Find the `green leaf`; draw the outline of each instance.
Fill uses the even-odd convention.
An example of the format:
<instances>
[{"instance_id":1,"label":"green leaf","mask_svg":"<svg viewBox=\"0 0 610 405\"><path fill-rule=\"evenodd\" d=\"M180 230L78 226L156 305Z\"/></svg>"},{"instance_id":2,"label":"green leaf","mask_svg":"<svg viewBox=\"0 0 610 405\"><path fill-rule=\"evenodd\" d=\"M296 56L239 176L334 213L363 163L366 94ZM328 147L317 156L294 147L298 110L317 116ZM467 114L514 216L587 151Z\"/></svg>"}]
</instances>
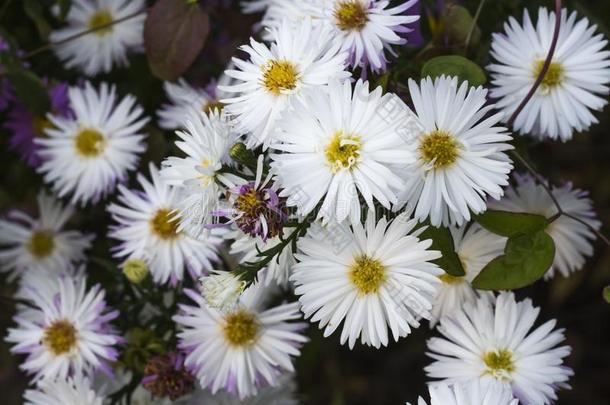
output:
<instances>
[{"instance_id":1,"label":"green leaf","mask_svg":"<svg viewBox=\"0 0 610 405\"><path fill-rule=\"evenodd\" d=\"M422 69L421 76L425 78L429 76L434 79L443 75L450 76L457 76L460 81L468 81L469 84L476 87L484 84L487 80L484 71L475 63L459 55L446 55L433 58L426 62Z\"/></svg>"},{"instance_id":2,"label":"green leaf","mask_svg":"<svg viewBox=\"0 0 610 405\"><path fill-rule=\"evenodd\" d=\"M41 79L39 78L33 73L31 71L14 69L7 72L6 76L7 76L17 96L33 114L44 116L50 109L50 100L47 89Z\"/></svg>"},{"instance_id":3,"label":"green leaf","mask_svg":"<svg viewBox=\"0 0 610 405\"><path fill-rule=\"evenodd\" d=\"M71 6L71 1L69 0L57 0L56 2L59 7L59 19L63 21L64 21L68 14L70 10Z\"/></svg>"},{"instance_id":4,"label":"green leaf","mask_svg":"<svg viewBox=\"0 0 610 405\"><path fill-rule=\"evenodd\" d=\"M186 1L166 0L158 0L149 11L145 24L144 37L146 52L152 73L161 79L173 81L183 74L196 59L204 45L210 29L209 24L209 15L196 3L190 4Z\"/></svg>"},{"instance_id":5,"label":"green leaf","mask_svg":"<svg viewBox=\"0 0 610 405\"><path fill-rule=\"evenodd\" d=\"M473 281L473 286L478 289L489 290L509 290L521 288L529 285L540 279L552 265L555 254L555 247L552 239L545 231L539 231L529 234L521 234L508 238L505 254L491 261L479 274Z\"/></svg>"},{"instance_id":6,"label":"green leaf","mask_svg":"<svg viewBox=\"0 0 610 405\"><path fill-rule=\"evenodd\" d=\"M460 45L465 44L474 22L473 18L468 9L462 6L451 3L447 5L443 14L444 30L451 43ZM474 26L470 42L471 45L476 45L479 41L482 33L478 27Z\"/></svg>"},{"instance_id":7,"label":"green leaf","mask_svg":"<svg viewBox=\"0 0 610 405\"><path fill-rule=\"evenodd\" d=\"M35 23L37 30L41 38L46 39L49 35L51 31L51 28L44 15L44 11L43 6L39 0L24 0L23 3L24 11L29 18Z\"/></svg>"},{"instance_id":8,"label":"green leaf","mask_svg":"<svg viewBox=\"0 0 610 405\"><path fill-rule=\"evenodd\" d=\"M447 273L457 277L464 276L465 274L462 264L455 250L455 247L452 235L448 228L428 226L426 230L420 235L419 239L432 239L432 244L430 249L439 251L442 253L442 257L434 261L438 265Z\"/></svg>"},{"instance_id":9,"label":"green leaf","mask_svg":"<svg viewBox=\"0 0 610 405\"><path fill-rule=\"evenodd\" d=\"M603 297L606 302L610 304L610 286L606 286L603 290Z\"/></svg>"},{"instance_id":10,"label":"green leaf","mask_svg":"<svg viewBox=\"0 0 610 405\"><path fill-rule=\"evenodd\" d=\"M532 233L537 231L546 229L549 223L547 219L542 215L527 213L519 213L495 210L486 210L488 211L474 217L475 221L491 232L498 235L509 237L524 233Z\"/></svg>"}]
</instances>

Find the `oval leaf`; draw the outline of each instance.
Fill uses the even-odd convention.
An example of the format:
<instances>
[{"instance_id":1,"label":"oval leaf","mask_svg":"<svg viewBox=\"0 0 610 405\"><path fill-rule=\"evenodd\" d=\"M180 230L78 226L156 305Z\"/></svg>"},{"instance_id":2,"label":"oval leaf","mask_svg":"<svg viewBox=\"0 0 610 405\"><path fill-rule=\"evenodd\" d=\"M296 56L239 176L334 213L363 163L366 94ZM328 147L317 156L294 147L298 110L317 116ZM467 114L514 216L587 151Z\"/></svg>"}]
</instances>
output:
<instances>
[{"instance_id":1,"label":"oval leaf","mask_svg":"<svg viewBox=\"0 0 610 405\"><path fill-rule=\"evenodd\" d=\"M448 228L442 227L437 228L429 225L426 230L420 234L419 239L432 239L432 245L430 249L439 251L442 253L442 257L433 261L447 273L457 277L464 276L465 274L461 261L455 251L455 247L453 238Z\"/></svg>"},{"instance_id":2,"label":"oval leaf","mask_svg":"<svg viewBox=\"0 0 610 405\"><path fill-rule=\"evenodd\" d=\"M505 250L505 254L491 261L479 274L473 281L473 286L478 289L489 290L509 290L521 288L529 285L540 279L552 265L555 254L555 247L552 238L543 230L529 234L520 234L509 238Z\"/></svg>"},{"instance_id":3,"label":"oval leaf","mask_svg":"<svg viewBox=\"0 0 610 405\"><path fill-rule=\"evenodd\" d=\"M610 304L610 286L606 286L603 290L603 297L606 302Z\"/></svg>"},{"instance_id":4,"label":"oval leaf","mask_svg":"<svg viewBox=\"0 0 610 405\"><path fill-rule=\"evenodd\" d=\"M477 26L472 26L476 23L473 18L468 9L462 6L450 3L446 6L443 17L445 32L453 44L463 44L467 41L469 34L471 35L470 40L470 44L476 44L480 41L481 31Z\"/></svg>"},{"instance_id":5,"label":"oval leaf","mask_svg":"<svg viewBox=\"0 0 610 405\"><path fill-rule=\"evenodd\" d=\"M43 116L50 110L50 100L47 89L41 79L30 71L24 70L11 70L6 74L9 80L17 97L32 113Z\"/></svg>"},{"instance_id":6,"label":"oval leaf","mask_svg":"<svg viewBox=\"0 0 610 405\"><path fill-rule=\"evenodd\" d=\"M209 18L206 12L201 8L197 2L193 2L170 0L158 0L150 10L145 24L144 37L146 52L151 70L154 75L164 80L174 80L183 74L194 61L204 46L209 30Z\"/></svg>"},{"instance_id":7,"label":"oval leaf","mask_svg":"<svg viewBox=\"0 0 610 405\"><path fill-rule=\"evenodd\" d=\"M421 76L425 77L429 76L434 79L443 75L450 76L457 76L460 81L468 81L469 84L476 87L482 85L486 82L486 76L482 69L475 63L459 55L447 55L445 56L440 56L430 59L422 68Z\"/></svg>"},{"instance_id":8,"label":"oval leaf","mask_svg":"<svg viewBox=\"0 0 610 405\"><path fill-rule=\"evenodd\" d=\"M519 213L495 210L488 210L482 214L476 215L474 219L487 230L495 234L507 237L510 237L525 233L527 234L546 229L549 223L545 216L528 213Z\"/></svg>"}]
</instances>

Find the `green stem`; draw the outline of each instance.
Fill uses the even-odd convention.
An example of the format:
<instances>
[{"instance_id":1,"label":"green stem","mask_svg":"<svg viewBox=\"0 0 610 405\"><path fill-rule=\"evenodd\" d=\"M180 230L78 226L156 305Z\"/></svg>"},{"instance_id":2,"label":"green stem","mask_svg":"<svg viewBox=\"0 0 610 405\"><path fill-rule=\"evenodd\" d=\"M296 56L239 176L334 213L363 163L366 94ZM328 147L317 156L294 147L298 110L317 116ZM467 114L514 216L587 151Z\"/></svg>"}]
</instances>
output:
<instances>
[{"instance_id":1,"label":"green stem","mask_svg":"<svg viewBox=\"0 0 610 405\"><path fill-rule=\"evenodd\" d=\"M485 4L486 0L481 0L478 7L472 22L467 36L465 41L464 48L464 53L466 53L475 30L478 20L480 17L482 11Z\"/></svg>"}]
</instances>

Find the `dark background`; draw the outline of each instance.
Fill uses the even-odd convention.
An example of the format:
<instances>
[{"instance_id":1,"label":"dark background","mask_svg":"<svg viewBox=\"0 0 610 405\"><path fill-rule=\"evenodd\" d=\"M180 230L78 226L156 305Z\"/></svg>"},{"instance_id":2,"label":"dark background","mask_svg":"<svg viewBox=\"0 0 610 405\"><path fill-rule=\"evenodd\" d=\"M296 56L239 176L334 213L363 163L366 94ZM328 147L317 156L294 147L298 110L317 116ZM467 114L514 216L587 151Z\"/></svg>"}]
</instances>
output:
<instances>
[{"instance_id":1,"label":"dark background","mask_svg":"<svg viewBox=\"0 0 610 405\"><path fill-rule=\"evenodd\" d=\"M325 340L315 325L308 330L312 341L305 346L303 354L297 361L299 392L305 404L404 404L406 400L415 403L418 395L426 393L424 367L430 362L425 355L425 340L433 334L425 325L408 337L381 350L357 346L351 351L338 343L338 333ZM541 281L516 293L521 297L530 296L542 309L540 321L557 317L559 326L566 329L567 342L574 350L566 363L576 371L571 381L573 390L560 392L559 404L601 405L610 403L610 306L602 298L602 289L610 283L610 251L601 243L597 243L595 256L588 261L584 269L567 279L557 277L549 282ZM541 173L556 181L572 181L577 187L589 190L606 235L610 234L610 180L610 108L598 114L600 122L588 133L580 134L567 143L547 142L531 145L530 157ZM191 80L204 84L221 70L235 46L248 37L250 24L259 17L245 16L218 8L212 12L213 32L203 53L187 74ZM9 134L0 128L0 180L0 214L12 208L32 210L41 181L34 171L23 164L15 153L7 150L6 141ZM110 75L101 75L95 79L115 82L121 91L135 94L151 116L163 100L161 82L150 75L145 56L132 56L130 68L117 70ZM479 24L482 31L481 45L469 56L484 66L487 62L487 49L491 32L499 31L507 15L515 15L520 19L523 6L535 11L540 4L552 7L552 1L487 0ZM0 391L3 404L19 404L28 380L16 369L20 359L10 356L6 345L0 342ZM44 44L31 22L20 10L20 1L14 1L6 6L0 18L0 25L16 37L24 50L32 50ZM598 24L600 30L609 38L610 0L577 0L563 3ZM74 71L63 71L50 51L31 60L33 68L39 75L53 77L75 83L78 77ZM104 235L109 221L102 206L79 212L72 222L72 226ZM149 149L143 162L150 160L157 162L171 150L172 135L149 126ZM14 311L13 304L2 299L0 303L0 334L4 336ZM399 90L401 82L419 70L415 62L403 69L409 73L393 74L389 89ZM108 241L98 240L90 255L108 258ZM103 271L95 264L89 266L90 279L105 282ZM401 63L410 63L417 51L405 48L401 53ZM8 297L13 287L2 280L0 294ZM473 14L480 0L462 2ZM441 49L439 53L450 53L449 49ZM424 36L430 38L425 27ZM0 125L5 118L0 114Z\"/></svg>"}]
</instances>

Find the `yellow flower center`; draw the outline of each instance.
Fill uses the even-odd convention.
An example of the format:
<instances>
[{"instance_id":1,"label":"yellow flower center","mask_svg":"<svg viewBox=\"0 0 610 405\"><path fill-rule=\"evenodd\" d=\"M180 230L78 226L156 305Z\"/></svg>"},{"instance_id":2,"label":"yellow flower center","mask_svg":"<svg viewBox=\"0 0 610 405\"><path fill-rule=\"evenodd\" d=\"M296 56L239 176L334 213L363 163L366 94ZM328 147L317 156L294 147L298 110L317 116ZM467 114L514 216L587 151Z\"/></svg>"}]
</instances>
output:
<instances>
[{"instance_id":1,"label":"yellow flower center","mask_svg":"<svg viewBox=\"0 0 610 405\"><path fill-rule=\"evenodd\" d=\"M444 283L452 285L461 283L465 280L463 276L454 276L450 274L446 273L443 274L439 276L439 278Z\"/></svg>"},{"instance_id":2,"label":"yellow flower center","mask_svg":"<svg viewBox=\"0 0 610 405\"><path fill-rule=\"evenodd\" d=\"M347 135L341 131L338 131L333 137L325 150L325 154L327 161L331 167L331 172L336 173L344 169L351 169L358 163L358 159L360 155L361 145L360 137L353 135Z\"/></svg>"},{"instance_id":3,"label":"yellow flower center","mask_svg":"<svg viewBox=\"0 0 610 405\"><path fill-rule=\"evenodd\" d=\"M483 357L483 360L487 368L484 374L488 374L498 379L505 381L510 381L510 375L515 369L512 354L508 349L501 349L487 352Z\"/></svg>"},{"instance_id":4,"label":"yellow flower center","mask_svg":"<svg viewBox=\"0 0 610 405\"><path fill-rule=\"evenodd\" d=\"M70 351L75 346L77 339L77 332L73 325L66 320L60 320L54 322L44 331L43 342L55 355L60 355Z\"/></svg>"},{"instance_id":5,"label":"yellow flower center","mask_svg":"<svg viewBox=\"0 0 610 405\"><path fill-rule=\"evenodd\" d=\"M338 28L344 31L360 31L366 24L368 20L367 10L363 4L358 0L344 0L337 3L334 9L334 16L336 20L336 24Z\"/></svg>"},{"instance_id":6,"label":"yellow flower center","mask_svg":"<svg viewBox=\"0 0 610 405\"><path fill-rule=\"evenodd\" d=\"M559 86L563 83L564 77L564 69L562 65L556 62L552 62L549 67L549 68L544 77L541 86L541 90L547 92L554 88ZM545 61L540 59L536 64L534 71L534 80L538 77L543 68Z\"/></svg>"},{"instance_id":7,"label":"yellow flower center","mask_svg":"<svg viewBox=\"0 0 610 405\"><path fill-rule=\"evenodd\" d=\"M277 96L284 90L292 90L296 88L297 80L297 71L294 65L287 61L270 61L265 68L263 75L263 84L267 91Z\"/></svg>"},{"instance_id":8,"label":"yellow flower center","mask_svg":"<svg viewBox=\"0 0 610 405\"><path fill-rule=\"evenodd\" d=\"M232 346L249 346L255 343L258 337L260 330L260 325L255 315L244 310L239 310L225 316L223 328L223 332L226 339Z\"/></svg>"},{"instance_id":9,"label":"yellow flower center","mask_svg":"<svg viewBox=\"0 0 610 405\"><path fill-rule=\"evenodd\" d=\"M40 230L35 232L32 234L28 245L28 249L33 256L40 259L48 256L52 253L55 246L54 236L51 231L44 230Z\"/></svg>"},{"instance_id":10,"label":"yellow flower center","mask_svg":"<svg viewBox=\"0 0 610 405\"><path fill-rule=\"evenodd\" d=\"M224 108L224 104L221 102L217 100L212 100L212 101L205 103L202 107L202 111L206 114L210 113L211 111L216 110L220 111Z\"/></svg>"},{"instance_id":11,"label":"yellow flower center","mask_svg":"<svg viewBox=\"0 0 610 405\"><path fill-rule=\"evenodd\" d=\"M89 29L95 29L94 34L99 36L103 36L112 32L113 28L112 25L108 25L113 22L113 17L109 10L98 10L90 17L88 25Z\"/></svg>"},{"instance_id":12,"label":"yellow flower center","mask_svg":"<svg viewBox=\"0 0 610 405\"><path fill-rule=\"evenodd\" d=\"M351 265L349 274L350 280L356 287L361 295L366 295L374 293L377 293L382 284L384 283L387 277L385 267L377 260L364 255L356 258L354 263Z\"/></svg>"},{"instance_id":13,"label":"yellow flower center","mask_svg":"<svg viewBox=\"0 0 610 405\"><path fill-rule=\"evenodd\" d=\"M37 116L36 115L33 119L33 125L34 133L36 137L44 137L46 136L45 129L49 129L54 127L52 123L45 117Z\"/></svg>"},{"instance_id":14,"label":"yellow flower center","mask_svg":"<svg viewBox=\"0 0 610 405\"><path fill-rule=\"evenodd\" d=\"M438 130L434 130L428 134L424 135L419 146L419 151L421 159L425 162L433 165L435 169L443 168L453 164L457 160L459 153L458 143L452 135L444 131Z\"/></svg>"},{"instance_id":15,"label":"yellow flower center","mask_svg":"<svg viewBox=\"0 0 610 405\"><path fill-rule=\"evenodd\" d=\"M167 240L175 238L178 234L179 221L172 209L163 208L158 210L150 221L150 225L153 233L163 239Z\"/></svg>"},{"instance_id":16,"label":"yellow flower center","mask_svg":"<svg viewBox=\"0 0 610 405\"><path fill-rule=\"evenodd\" d=\"M77 135L75 139L75 146L77 151L81 156L88 157L95 157L100 155L104 150L106 146L106 141L103 135L98 131L94 129L87 128L80 131Z\"/></svg>"}]
</instances>

